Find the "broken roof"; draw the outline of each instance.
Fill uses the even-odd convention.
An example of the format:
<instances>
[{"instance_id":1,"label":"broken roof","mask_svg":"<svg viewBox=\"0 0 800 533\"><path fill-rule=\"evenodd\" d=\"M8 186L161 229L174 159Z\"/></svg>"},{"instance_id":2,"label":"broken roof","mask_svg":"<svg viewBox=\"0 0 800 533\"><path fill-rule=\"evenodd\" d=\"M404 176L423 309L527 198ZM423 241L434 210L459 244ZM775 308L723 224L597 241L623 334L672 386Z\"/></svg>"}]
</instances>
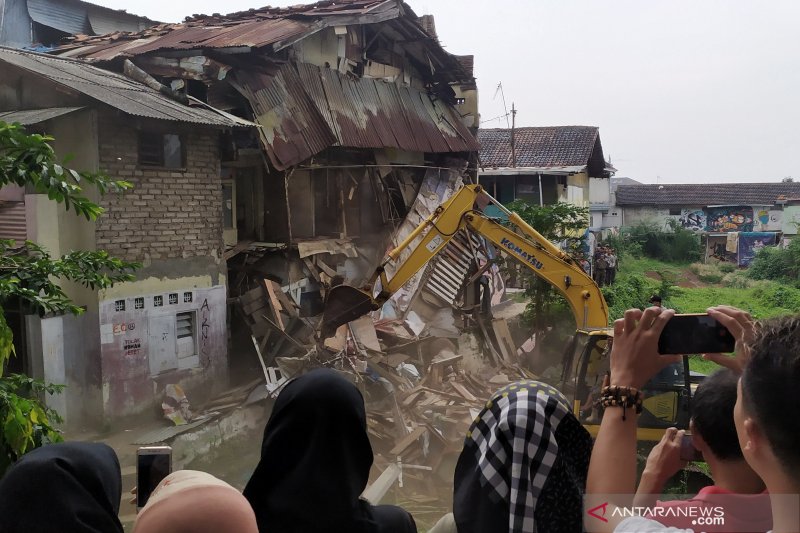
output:
<instances>
[{"instance_id":1,"label":"broken roof","mask_svg":"<svg viewBox=\"0 0 800 533\"><path fill-rule=\"evenodd\" d=\"M545 169L551 167L584 167L590 164L601 172L606 168L599 136L599 128L591 126L556 126L554 127L521 127L514 130L516 165L512 163L511 138L511 130L502 128L478 130L478 139L480 143L480 156L482 168L528 168Z\"/></svg>"},{"instance_id":2,"label":"broken roof","mask_svg":"<svg viewBox=\"0 0 800 533\"><path fill-rule=\"evenodd\" d=\"M265 49L269 52L277 52L327 27L391 22L398 35L396 40L411 47L423 45L425 53L420 55L433 72L447 71L456 73L457 82L469 79L456 58L444 50L437 40L427 33L410 7L401 0L328 0L315 3L282 8L267 7L223 15L195 15L178 24L163 24L135 33L117 33L96 37L77 36L56 52L62 55L96 61L111 61L121 58L129 58L158 51L212 49L230 53L248 52L257 49Z\"/></svg>"},{"instance_id":3,"label":"broken roof","mask_svg":"<svg viewBox=\"0 0 800 533\"><path fill-rule=\"evenodd\" d=\"M121 29L128 31L139 31L156 23L146 17L135 15L122 10L116 10L81 0L27 0L27 10L31 18L35 22L62 32L72 34L79 34L98 35Z\"/></svg>"},{"instance_id":4,"label":"broken roof","mask_svg":"<svg viewBox=\"0 0 800 533\"><path fill-rule=\"evenodd\" d=\"M780 183L738 183L716 184L675 184L653 185L619 185L616 190L616 204L622 206L677 206L750 205L767 206L776 204L780 197L800 196L800 183Z\"/></svg>"},{"instance_id":5,"label":"broken roof","mask_svg":"<svg viewBox=\"0 0 800 533\"><path fill-rule=\"evenodd\" d=\"M337 71L305 63L283 65L274 75L240 72L235 75L243 93L250 102L261 126L262 140L273 164L281 170L302 162L330 146L366 148L395 148L417 152L437 153L478 151L478 142L447 103L426 92L409 87L370 78L353 79Z\"/></svg>"},{"instance_id":6,"label":"broken roof","mask_svg":"<svg viewBox=\"0 0 800 533\"><path fill-rule=\"evenodd\" d=\"M167 97L157 91L124 76L89 65L84 62L2 47L0 47L0 63L8 64L83 94L133 116L222 127L255 126L253 124L216 110L198 101L188 106Z\"/></svg>"}]
</instances>

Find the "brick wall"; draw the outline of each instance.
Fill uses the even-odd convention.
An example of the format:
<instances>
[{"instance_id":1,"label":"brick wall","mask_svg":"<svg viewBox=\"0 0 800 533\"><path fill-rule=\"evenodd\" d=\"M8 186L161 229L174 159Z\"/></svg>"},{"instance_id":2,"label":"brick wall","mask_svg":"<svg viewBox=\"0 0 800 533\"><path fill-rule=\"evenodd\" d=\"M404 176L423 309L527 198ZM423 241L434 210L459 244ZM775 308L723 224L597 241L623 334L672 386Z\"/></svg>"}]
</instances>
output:
<instances>
[{"instance_id":1,"label":"brick wall","mask_svg":"<svg viewBox=\"0 0 800 533\"><path fill-rule=\"evenodd\" d=\"M190 126L162 121L139 121L144 130L181 134L186 150L186 168L182 170L141 167L138 163L138 131L134 120L125 116L106 113L99 116L99 142L100 168L110 176L133 183L133 189L122 194L107 194L100 203L108 210L97 222L97 248L106 250L116 257L133 261L177 259L197 257L221 257L223 248L222 237L222 194L219 173L219 130L194 125Z\"/></svg>"}]
</instances>

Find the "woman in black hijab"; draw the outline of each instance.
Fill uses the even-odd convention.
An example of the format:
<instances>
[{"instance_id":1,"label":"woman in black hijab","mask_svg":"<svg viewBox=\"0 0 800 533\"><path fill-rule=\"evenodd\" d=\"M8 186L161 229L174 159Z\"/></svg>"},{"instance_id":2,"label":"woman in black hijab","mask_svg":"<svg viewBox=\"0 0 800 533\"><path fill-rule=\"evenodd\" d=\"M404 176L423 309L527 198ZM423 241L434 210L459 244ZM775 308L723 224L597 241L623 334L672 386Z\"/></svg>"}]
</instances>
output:
<instances>
[{"instance_id":1,"label":"woman in black hijab","mask_svg":"<svg viewBox=\"0 0 800 533\"><path fill-rule=\"evenodd\" d=\"M115 452L108 445L97 443L70 442L46 445L23 456L0 480L0 533L121 533L123 529L118 517L121 494L121 477L119 463Z\"/></svg>"},{"instance_id":2,"label":"woman in black hijab","mask_svg":"<svg viewBox=\"0 0 800 533\"><path fill-rule=\"evenodd\" d=\"M367 484L373 456L367 433L366 416L363 398L356 387L333 370L317 369L289 382L278 396L265 430L260 462L244 490L244 494L254 509L260 532L272 533L417 533L414 521L406 511L394 506L373 506L359 498Z\"/></svg>"},{"instance_id":3,"label":"woman in black hijab","mask_svg":"<svg viewBox=\"0 0 800 533\"><path fill-rule=\"evenodd\" d=\"M583 530L582 503L592 446L591 436L571 412L569 404L562 394L547 384L526 380L501 388L486 405L471 426L456 467L454 483L454 516L457 533L514 533L575 533Z\"/></svg>"}]
</instances>

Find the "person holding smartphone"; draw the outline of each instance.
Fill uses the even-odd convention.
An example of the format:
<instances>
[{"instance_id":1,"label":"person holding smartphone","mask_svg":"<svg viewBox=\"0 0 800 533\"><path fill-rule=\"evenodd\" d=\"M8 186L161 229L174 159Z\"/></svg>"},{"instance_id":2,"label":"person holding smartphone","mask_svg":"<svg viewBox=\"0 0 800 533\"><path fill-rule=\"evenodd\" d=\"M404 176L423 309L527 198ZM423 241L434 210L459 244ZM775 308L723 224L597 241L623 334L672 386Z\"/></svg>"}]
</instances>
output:
<instances>
[{"instance_id":1,"label":"person holding smartphone","mask_svg":"<svg viewBox=\"0 0 800 533\"><path fill-rule=\"evenodd\" d=\"M719 527L707 526L706 531L762 532L772 528L772 516L769 498L762 480L745 461L738 439L734 419L734 408L737 396L738 377L731 369L723 368L702 380L692 399L692 419L690 423L691 434L675 428L667 429L662 439L650 452L637 489L635 506L694 509L724 507L725 524ZM709 466L715 484L704 487L692 499L682 500L658 501L658 497L668 480L686 466L689 460L704 460ZM691 513L672 513L661 520L664 525L685 528L693 527Z\"/></svg>"},{"instance_id":2,"label":"person holding smartphone","mask_svg":"<svg viewBox=\"0 0 800 533\"><path fill-rule=\"evenodd\" d=\"M707 357L740 374L734 414L737 435L745 460L764 481L770 495L774 533L800 532L800 418L790 412L800 401L800 316L782 317L763 322L758 329L749 313L731 307L719 306L709 309L709 314L725 326L736 339L735 355ZM606 408L592 454L587 483L585 525L590 532L682 533L692 530L672 528L641 516L621 517L615 511L632 503L625 495L630 495L636 484L636 427L642 399L639 390L656 372L681 356L662 356L658 350L658 338L675 311L649 307L645 312L635 309L626 311L625 317L614 323L614 343L611 356L611 386L604 394Z\"/></svg>"}]
</instances>

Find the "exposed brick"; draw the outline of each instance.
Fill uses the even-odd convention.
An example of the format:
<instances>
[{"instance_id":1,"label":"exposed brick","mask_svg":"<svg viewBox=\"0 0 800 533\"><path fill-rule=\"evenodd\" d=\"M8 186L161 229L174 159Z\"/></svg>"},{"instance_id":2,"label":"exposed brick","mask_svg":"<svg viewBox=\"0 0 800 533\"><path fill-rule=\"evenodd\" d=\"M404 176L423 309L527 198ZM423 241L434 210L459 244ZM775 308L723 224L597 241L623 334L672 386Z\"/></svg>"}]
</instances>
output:
<instances>
[{"instance_id":1,"label":"exposed brick","mask_svg":"<svg viewBox=\"0 0 800 533\"><path fill-rule=\"evenodd\" d=\"M155 259L187 258L222 254L222 194L219 176L218 134L216 130L193 126L177 130L182 134L187 150L187 164L184 173L166 169L151 169L137 166L137 130L127 124L102 115L99 122L100 138L101 169L113 177L130 181L134 190L120 194L109 194L100 201L107 211L97 222L97 246L107 250L115 256L128 260L141 260L146 256Z\"/></svg>"}]
</instances>

